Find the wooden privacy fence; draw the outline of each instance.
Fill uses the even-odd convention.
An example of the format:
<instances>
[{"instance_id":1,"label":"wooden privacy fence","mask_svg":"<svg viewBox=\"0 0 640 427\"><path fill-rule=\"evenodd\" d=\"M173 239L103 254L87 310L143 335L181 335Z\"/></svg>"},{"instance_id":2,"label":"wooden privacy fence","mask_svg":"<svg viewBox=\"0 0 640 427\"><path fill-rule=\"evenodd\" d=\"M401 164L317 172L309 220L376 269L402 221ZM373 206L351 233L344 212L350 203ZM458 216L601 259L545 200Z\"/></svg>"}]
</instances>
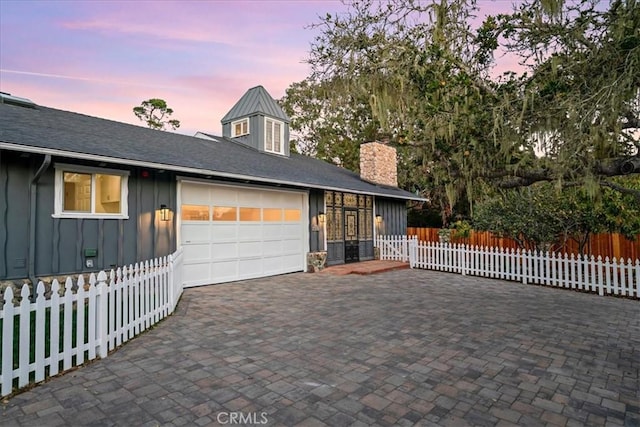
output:
<instances>
[{"instance_id":1,"label":"wooden privacy fence","mask_svg":"<svg viewBox=\"0 0 640 427\"><path fill-rule=\"evenodd\" d=\"M634 240L630 240L617 233L602 233L592 235L585 247L589 255L600 256L604 259L606 257L620 259L626 259L630 258L634 260L640 258L640 235ZM517 249L519 245L512 239L499 237L494 235L490 232L472 231L468 239L456 237L454 232L451 243L455 243L466 244L472 246L497 247L508 249ZM439 242L438 232L440 229L436 228L414 227L407 227L407 234L410 236L417 236L419 241L432 242ZM563 245L558 245L555 249L559 253L579 254L579 248L577 243L573 240L569 240Z\"/></svg>"},{"instance_id":2,"label":"wooden privacy fence","mask_svg":"<svg viewBox=\"0 0 640 427\"><path fill-rule=\"evenodd\" d=\"M109 351L129 340L172 313L182 293L182 249L174 254L111 271L109 275L103 271L89 276L88 283L81 274L75 284L69 276L62 287L56 279L51 285L51 298L45 298L45 286L43 282L37 283L35 302L30 301L31 291L28 285L23 286L20 293L21 300L18 306L14 305L14 293L10 287L5 290L3 308L0 312L1 334L0 396L10 395L15 388L21 388L31 383L35 383L99 357L107 357Z\"/></svg>"},{"instance_id":3,"label":"wooden privacy fence","mask_svg":"<svg viewBox=\"0 0 640 427\"><path fill-rule=\"evenodd\" d=\"M441 271L521 282L525 284L535 284L559 287L597 293L601 295L613 295L640 298L640 260L593 257L582 257L572 254L513 249L474 246L434 242L419 242L416 236L381 236L378 247L396 245L397 251L392 253L394 258L388 258L389 251L380 251L382 259L400 259L406 255L412 268L417 268ZM397 245L398 241L407 242L403 245Z\"/></svg>"}]
</instances>

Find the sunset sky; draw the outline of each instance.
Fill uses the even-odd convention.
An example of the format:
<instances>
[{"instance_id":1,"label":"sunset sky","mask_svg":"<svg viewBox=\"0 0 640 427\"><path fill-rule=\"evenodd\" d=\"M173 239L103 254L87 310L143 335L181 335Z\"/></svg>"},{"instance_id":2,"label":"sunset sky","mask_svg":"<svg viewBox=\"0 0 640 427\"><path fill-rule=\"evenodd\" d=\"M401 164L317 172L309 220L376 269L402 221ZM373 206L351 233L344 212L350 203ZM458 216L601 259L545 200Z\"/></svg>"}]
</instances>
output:
<instances>
[{"instance_id":1,"label":"sunset sky","mask_svg":"<svg viewBox=\"0 0 640 427\"><path fill-rule=\"evenodd\" d=\"M305 61L315 34L307 25L319 21L318 16L347 10L341 2L332 0L198 1L60 1L0 0L0 91L33 100L36 104L134 124L142 124L132 113L133 107L150 98L164 98L182 124L178 132L192 135L197 131L219 134L221 130L220 119L249 88L261 84L277 100L291 83L304 79L310 73ZM511 1L485 1L480 4L484 11L511 10Z\"/></svg>"}]
</instances>

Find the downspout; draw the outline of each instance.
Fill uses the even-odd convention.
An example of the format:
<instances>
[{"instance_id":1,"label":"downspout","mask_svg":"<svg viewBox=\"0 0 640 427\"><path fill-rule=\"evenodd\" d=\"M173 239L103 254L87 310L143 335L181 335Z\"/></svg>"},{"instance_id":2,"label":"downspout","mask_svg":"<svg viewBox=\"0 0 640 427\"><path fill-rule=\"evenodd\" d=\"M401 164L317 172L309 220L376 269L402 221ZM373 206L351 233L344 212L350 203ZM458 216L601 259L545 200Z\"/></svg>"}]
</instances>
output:
<instances>
[{"instance_id":1,"label":"downspout","mask_svg":"<svg viewBox=\"0 0 640 427\"><path fill-rule=\"evenodd\" d=\"M46 154L42 164L31 181L30 186L30 205L29 216L30 220L29 229L29 250L28 273L28 277L33 287L33 297L35 297L37 282L35 275L36 241L36 230L37 208L37 185L41 176L49 166L51 162L51 154Z\"/></svg>"}]
</instances>

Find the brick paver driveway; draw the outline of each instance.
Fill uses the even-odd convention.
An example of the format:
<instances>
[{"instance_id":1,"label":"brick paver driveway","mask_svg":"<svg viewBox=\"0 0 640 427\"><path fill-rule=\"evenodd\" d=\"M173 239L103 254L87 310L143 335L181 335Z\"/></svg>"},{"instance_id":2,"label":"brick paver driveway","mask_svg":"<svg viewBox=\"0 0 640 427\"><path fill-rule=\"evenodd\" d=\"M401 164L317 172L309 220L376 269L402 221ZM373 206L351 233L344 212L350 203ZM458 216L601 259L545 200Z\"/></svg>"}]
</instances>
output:
<instances>
[{"instance_id":1,"label":"brick paver driveway","mask_svg":"<svg viewBox=\"0 0 640 427\"><path fill-rule=\"evenodd\" d=\"M561 290L416 270L404 270L372 276L334 276L299 274L186 290L176 314L106 358L12 398L2 406L1 425L197 425L241 423L320 426L373 425L639 425L640 305L637 301L601 297Z\"/></svg>"}]
</instances>

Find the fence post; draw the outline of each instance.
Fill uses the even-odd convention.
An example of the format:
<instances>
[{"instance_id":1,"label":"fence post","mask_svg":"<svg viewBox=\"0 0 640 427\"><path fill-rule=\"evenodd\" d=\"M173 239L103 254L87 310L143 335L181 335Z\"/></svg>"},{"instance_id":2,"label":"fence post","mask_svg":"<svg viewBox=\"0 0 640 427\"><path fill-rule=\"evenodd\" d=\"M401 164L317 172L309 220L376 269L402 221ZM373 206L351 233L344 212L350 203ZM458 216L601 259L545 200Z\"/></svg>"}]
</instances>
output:
<instances>
[{"instance_id":1,"label":"fence post","mask_svg":"<svg viewBox=\"0 0 640 427\"><path fill-rule=\"evenodd\" d=\"M175 270L174 261L174 257L172 253L168 257L168 289L169 314L173 313L175 305L175 287L174 268Z\"/></svg>"},{"instance_id":2,"label":"fence post","mask_svg":"<svg viewBox=\"0 0 640 427\"><path fill-rule=\"evenodd\" d=\"M466 258L467 254L467 245L465 244L458 244L458 248L460 256L461 275L466 276L467 272L466 270L467 268Z\"/></svg>"},{"instance_id":3,"label":"fence post","mask_svg":"<svg viewBox=\"0 0 640 427\"><path fill-rule=\"evenodd\" d=\"M8 395L12 392L13 374L13 355L14 313L15 309L13 303L13 299L14 297L12 287L7 287L4 293L3 318L3 326L2 335L3 339L0 345L2 345L2 374L1 395L4 396Z\"/></svg>"},{"instance_id":4,"label":"fence post","mask_svg":"<svg viewBox=\"0 0 640 427\"><path fill-rule=\"evenodd\" d=\"M636 298L640 298L640 259L636 259L635 266L635 296ZM630 273L631 278L630 279L630 295L634 297L633 278L633 269Z\"/></svg>"},{"instance_id":5,"label":"fence post","mask_svg":"<svg viewBox=\"0 0 640 427\"><path fill-rule=\"evenodd\" d=\"M417 236L410 236L408 241L409 245L409 258L410 268L414 268L416 267L417 259Z\"/></svg>"},{"instance_id":6,"label":"fence post","mask_svg":"<svg viewBox=\"0 0 640 427\"><path fill-rule=\"evenodd\" d=\"M596 265L597 267L597 282L598 294L601 296L605 295L604 294L604 287L603 270L603 266L602 257L598 256Z\"/></svg>"},{"instance_id":7,"label":"fence post","mask_svg":"<svg viewBox=\"0 0 640 427\"><path fill-rule=\"evenodd\" d=\"M98 355L101 359L107 357L108 353L108 291L106 282L107 276L104 271L100 271L97 277L98 281L97 288L97 310L98 318L96 323L97 333L96 333L98 345Z\"/></svg>"}]
</instances>

